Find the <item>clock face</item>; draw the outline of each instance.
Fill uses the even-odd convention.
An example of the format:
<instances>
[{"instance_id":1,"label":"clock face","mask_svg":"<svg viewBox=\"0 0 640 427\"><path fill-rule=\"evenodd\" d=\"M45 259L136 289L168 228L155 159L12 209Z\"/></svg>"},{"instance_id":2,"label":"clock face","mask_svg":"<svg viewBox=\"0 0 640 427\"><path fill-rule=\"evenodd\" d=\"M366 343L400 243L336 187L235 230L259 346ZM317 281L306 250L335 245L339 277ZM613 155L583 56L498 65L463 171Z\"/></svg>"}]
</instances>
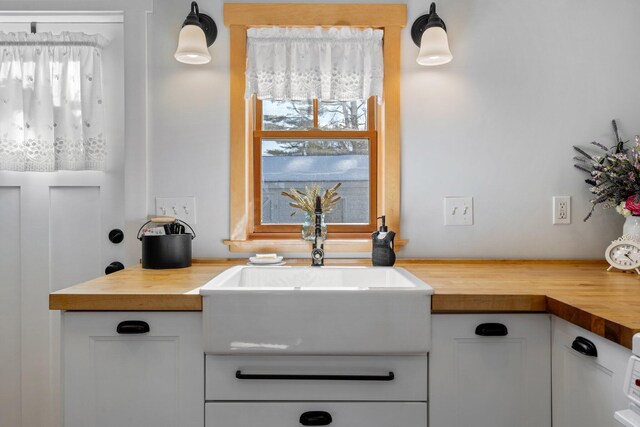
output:
<instances>
[{"instance_id":1,"label":"clock face","mask_svg":"<svg viewBox=\"0 0 640 427\"><path fill-rule=\"evenodd\" d=\"M634 269L640 267L640 247L637 243L626 241L614 241L607 249L605 256L609 263L616 268L626 270Z\"/></svg>"}]
</instances>

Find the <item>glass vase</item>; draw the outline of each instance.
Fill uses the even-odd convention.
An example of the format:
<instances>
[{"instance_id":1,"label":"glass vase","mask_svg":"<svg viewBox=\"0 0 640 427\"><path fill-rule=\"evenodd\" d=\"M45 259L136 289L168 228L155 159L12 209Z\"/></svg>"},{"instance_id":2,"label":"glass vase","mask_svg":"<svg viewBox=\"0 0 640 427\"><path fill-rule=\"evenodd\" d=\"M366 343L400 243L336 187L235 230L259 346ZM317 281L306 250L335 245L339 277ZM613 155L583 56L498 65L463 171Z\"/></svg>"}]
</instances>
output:
<instances>
[{"instance_id":1,"label":"glass vase","mask_svg":"<svg viewBox=\"0 0 640 427\"><path fill-rule=\"evenodd\" d=\"M636 216L632 215L627 217L623 226L623 235L630 236L636 240L640 241L640 216Z\"/></svg>"},{"instance_id":2,"label":"glass vase","mask_svg":"<svg viewBox=\"0 0 640 427\"><path fill-rule=\"evenodd\" d=\"M303 223L301 232L303 241L304 240L312 241L315 240L315 214L310 214L305 212L305 218ZM321 234L323 239L326 239L327 235L327 226L325 222L325 218L324 214L321 214Z\"/></svg>"}]
</instances>

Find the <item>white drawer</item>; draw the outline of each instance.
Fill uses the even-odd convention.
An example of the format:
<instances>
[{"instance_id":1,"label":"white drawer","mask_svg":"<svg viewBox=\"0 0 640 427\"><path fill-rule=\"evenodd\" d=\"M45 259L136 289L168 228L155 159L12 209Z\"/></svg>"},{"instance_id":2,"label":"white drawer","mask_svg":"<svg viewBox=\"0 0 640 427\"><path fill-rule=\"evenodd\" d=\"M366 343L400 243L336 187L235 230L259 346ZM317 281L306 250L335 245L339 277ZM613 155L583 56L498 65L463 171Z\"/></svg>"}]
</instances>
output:
<instances>
[{"instance_id":1,"label":"white drawer","mask_svg":"<svg viewBox=\"0 0 640 427\"><path fill-rule=\"evenodd\" d=\"M345 400L427 402L427 356L421 356L206 356L206 401L213 401L264 400L275 401L299 400L313 401L340 401Z\"/></svg>"},{"instance_id":2,"label":"white drawer","mask_svg":"<svg viewBox=\"0 0 640 427\"><path fill-rule=\"evenodd\" d=\"M378 403L356 402L352 403L322 402L271 403L249 402L226 402L224 403L206 403L205 408L205 427L249 427L253 426L268 427L299 427L305 425L329 425L335 427L427 427L427 403L404 403L390 402ZM321 423L310 423L312 417Z\"/></svg>"}]
</instances>

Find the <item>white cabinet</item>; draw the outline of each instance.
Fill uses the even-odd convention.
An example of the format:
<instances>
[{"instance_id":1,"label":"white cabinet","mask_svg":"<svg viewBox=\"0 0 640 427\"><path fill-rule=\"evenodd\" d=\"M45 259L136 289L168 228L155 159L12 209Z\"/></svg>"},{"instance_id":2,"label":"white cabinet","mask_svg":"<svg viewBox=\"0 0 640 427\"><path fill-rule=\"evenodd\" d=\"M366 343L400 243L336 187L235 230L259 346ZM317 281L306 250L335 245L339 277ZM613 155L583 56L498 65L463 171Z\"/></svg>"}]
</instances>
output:
<instances>
[{"instance_id":1,"label":"white cabinet","mask_svg":"<svg viewBox=\"0 0 640 427\"><path fill-rule=\"evenodd\" d=\"M553 421L554 427L609 427L620 426L613 418L614 410L625 409L629 404L623 393L623 387L627 362L631 354L630 350L565 321L553 316L552 323L552 339ZM572 344L577 337L583 337L576 345L582 352L573 349ZM597 352L597 356L582 353L593 353L591 345L583 340L585 339L592 343Z\"/></svg>"},{"instance_id":2,"label":"white cabinet","mask_svg":"<svg viewBox=\"0 0 640 427\"><path fill-rule=\"evenodd\" d=\"M450 315L438 314L432 316L432 349L429 356L429 427L473 426L478 427L543 427L551 425L550 331L550 316L546 314L472 314Z\"/></svg>"},{"instance_id":3,"label":"white cabinet","mask_svg":"<svg viewBox=\"0 0 640 427\"><path fill-rule=\"evenodd\" d=\"M201 313L191 312L64 312L63 317L63 418L65 427L202 427L204 423L204 354L202 348L202 325ZM144 328L144 322L149 326L149 332L137 333L117 333L118 325L129 326L129 332L143 332L135 328Z\"/></svg>"}]
</instances>

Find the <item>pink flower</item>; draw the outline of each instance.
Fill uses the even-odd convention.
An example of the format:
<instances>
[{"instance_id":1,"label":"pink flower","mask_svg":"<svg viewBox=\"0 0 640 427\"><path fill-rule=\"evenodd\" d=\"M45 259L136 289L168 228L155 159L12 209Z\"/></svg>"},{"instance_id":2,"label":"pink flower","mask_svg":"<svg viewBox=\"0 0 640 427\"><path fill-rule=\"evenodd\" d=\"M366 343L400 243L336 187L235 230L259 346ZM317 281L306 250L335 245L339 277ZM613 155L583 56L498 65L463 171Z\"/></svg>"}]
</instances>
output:
<instances>
[{"instance_id":1,"label":"pink flower","mask_svg":"<svg viewBox=\"0 0 640 427\"><path fill-rule=\"evenodd\" d=\"M635 215L640 215L640 195L636 194L628 197L625 203L625 208L630 211L632 215L637 216Z\"/></svg>"}]
</instances>

